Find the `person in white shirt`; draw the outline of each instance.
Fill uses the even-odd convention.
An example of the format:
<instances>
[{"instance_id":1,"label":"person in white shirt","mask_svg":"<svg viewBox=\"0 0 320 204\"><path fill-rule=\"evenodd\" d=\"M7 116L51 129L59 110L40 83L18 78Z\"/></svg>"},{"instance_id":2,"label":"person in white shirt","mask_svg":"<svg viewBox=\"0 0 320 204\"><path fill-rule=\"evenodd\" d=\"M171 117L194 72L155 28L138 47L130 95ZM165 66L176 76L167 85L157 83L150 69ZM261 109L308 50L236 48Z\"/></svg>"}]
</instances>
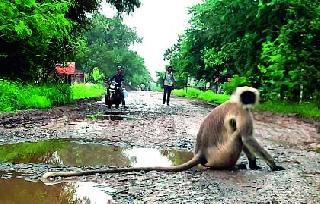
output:
<instances>
[{"instance_id":1,"label":"person in white shirt","mask_svg":"<svg viewBox=\"0 0 320 204\"><path fill-rule=\"evenodd\" d=\"M174 88L174 86L176 83L176 81L172 71L172 65L168 66L165 74L163 88L164 86L163 100L163 104L167 103L168 107L169 105L169 103L171 92Z\"/></svg>"}]
</instances>

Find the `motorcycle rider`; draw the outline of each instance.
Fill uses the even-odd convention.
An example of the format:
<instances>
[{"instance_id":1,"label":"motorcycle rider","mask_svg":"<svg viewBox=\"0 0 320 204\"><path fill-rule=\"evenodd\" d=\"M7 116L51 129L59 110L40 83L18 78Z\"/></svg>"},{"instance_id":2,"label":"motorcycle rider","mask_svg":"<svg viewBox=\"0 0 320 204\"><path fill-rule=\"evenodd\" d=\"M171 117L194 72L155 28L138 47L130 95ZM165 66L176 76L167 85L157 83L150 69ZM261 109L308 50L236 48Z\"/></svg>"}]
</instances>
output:
<instances>
[{"instance_id":1,"label":"motorcycle rider","mask_svg":"<svg viewBox=\"0 0 320 204\"><path fill-rule=\"evenodd\" d=\"M124 108L128 108L125 105L124 94L122 88L122 83L124 82L124 78L123 69L120 65L118 66L117 67L117 73L112 77L108 80L108 84L109 83L114 80L116 82L115 87L120 89L121 94L122 105Z\"/></svg>"}]
</instances>

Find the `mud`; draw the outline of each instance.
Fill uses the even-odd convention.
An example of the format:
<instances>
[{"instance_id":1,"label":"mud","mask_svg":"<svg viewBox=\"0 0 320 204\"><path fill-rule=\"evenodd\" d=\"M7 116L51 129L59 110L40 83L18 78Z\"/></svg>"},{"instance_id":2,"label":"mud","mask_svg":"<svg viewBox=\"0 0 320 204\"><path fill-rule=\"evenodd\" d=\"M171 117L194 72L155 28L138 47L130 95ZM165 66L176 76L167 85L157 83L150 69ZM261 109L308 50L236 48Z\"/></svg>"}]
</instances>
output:
<instances>
[{"instance_id":1,"label":"mud","mask_svg":"<svg viewBox=\"0 0 320 204\"><path fill-rule=\"evenodd\" d=\"M64 182L49 186L40 183L39 178L45 171L78 170L104 168L113 165L104 159L99 163L103 157L95 154L107 155L111 153L105 149L98 151L67 149L76 154L80 152L78 159L90 158L91 163L63 163L37 162L33 160L8 160L8 153L0 149L1 156L0 173L0 192L5 192L0 198L0 203L19 203L18 199L34 199L36 203L45 203L29 197L33 195L43 195L54 203L83 203L82 199L73 196L77 190L60 186L73 186L80 182L90 186L85 191L95 194L107 196L104 202L96 201L96 203L105 203L109 202L118 203L320 203L320 154L316 152L320 145L320 138L312 121L304 121L295 116L289 116L257 112L255 116L256 137L286 170L272 173L263 161L257 160L262 170L214 171L195 168L185 172L173 173L144 172L97 175L68 179ZM31 142L42 142L54 139L76 140L79 144L95 144L99 146L112 146L126 149L135 148L148 148L171 151L193 151L197 131L203 119L214 106L197 101L173 97L170 106L162 105L161 93L145 92L130 92L127 101L129 110L108 110L104 105L104 100L82 100L72 104L47 110L36 110L22 111L18 113L6 113L0 115L0 145L4 145ZM46 155L40 147L35 150L40 155ZM5 188L7 185L17 186L10 190ZM61 158L62 152L55 150L56 154ZM20 188L29 193L19 194ZM243 155L240 162L247 162ZM90 203L95 203L95 200L86 199ZM21 146L22 156L26 154ZM91 186L99 186L98 190ZM39 189L32 192L32 188Z\"/></svg>"}]
</instances>

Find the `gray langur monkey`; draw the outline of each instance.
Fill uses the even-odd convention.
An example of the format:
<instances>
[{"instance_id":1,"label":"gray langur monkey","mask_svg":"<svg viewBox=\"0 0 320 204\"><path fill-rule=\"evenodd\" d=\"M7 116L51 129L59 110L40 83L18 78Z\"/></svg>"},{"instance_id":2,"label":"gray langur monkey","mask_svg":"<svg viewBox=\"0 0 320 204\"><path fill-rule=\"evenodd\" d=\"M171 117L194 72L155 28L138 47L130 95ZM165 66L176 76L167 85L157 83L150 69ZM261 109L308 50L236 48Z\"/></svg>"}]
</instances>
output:
<instances>
[{"instance_id":1,"label":"gray langur monkey","mask_svg":"<svg viewBox=\"0 0 320 204\"><path fill-rule=\"evenodd\" d=\"M263 159L271 169L273 171L285 170L284 168L276 164L272 156L262 147L259 144L253 136L253 119L251 111L251 108L257 104L259 100L259 93L257 89L250 87L238 87L229 100L226 102L213 109L203 121L198 132L197 137L194 157L187 162L178 166L166 167L148 167L126 168L106 169L85 171L73 172L47 172L42 176L42 180L46 180L51 177L61 176L62 177L90 175L100 173L135 172L136 171L152 171L177 172L186 170L200 164L206 167L214 169L233 169L236 165L237 160L238 160L242 151L245 153L249 161L249 169L258 169L262 168L256 165L256 155Z\"/></svg>"}]
</instances>

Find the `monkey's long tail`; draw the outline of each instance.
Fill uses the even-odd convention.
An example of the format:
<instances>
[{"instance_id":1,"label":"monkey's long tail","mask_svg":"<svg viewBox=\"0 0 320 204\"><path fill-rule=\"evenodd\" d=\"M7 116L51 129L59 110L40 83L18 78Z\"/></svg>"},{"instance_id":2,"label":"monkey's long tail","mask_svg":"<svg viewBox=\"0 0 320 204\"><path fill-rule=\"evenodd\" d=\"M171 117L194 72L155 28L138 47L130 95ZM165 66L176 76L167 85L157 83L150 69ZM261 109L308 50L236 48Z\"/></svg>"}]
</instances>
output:
<instances>
[{"instance_id":1,"label":"monkey's long tail","mask_svg":"<svg viewBox=\"0 0 320 204\"><path fill-rule=\"evenodd\" d=\"M199 164L200 162L200 153L197 153L192 159L185 163L177 166L167 167L141 167L125 168L105 169L98 170L82 171L77 172L73 171L69 172L48 172L43 175L41 179L44 182L48 181L48 178L60 176L61 177L80 176L87 175L100 174L109 173L130 172L137 172L142 171L146 172L151 171L174 172L177 172L186 170L191 168Z\"/></svg>"}]
</instances>

